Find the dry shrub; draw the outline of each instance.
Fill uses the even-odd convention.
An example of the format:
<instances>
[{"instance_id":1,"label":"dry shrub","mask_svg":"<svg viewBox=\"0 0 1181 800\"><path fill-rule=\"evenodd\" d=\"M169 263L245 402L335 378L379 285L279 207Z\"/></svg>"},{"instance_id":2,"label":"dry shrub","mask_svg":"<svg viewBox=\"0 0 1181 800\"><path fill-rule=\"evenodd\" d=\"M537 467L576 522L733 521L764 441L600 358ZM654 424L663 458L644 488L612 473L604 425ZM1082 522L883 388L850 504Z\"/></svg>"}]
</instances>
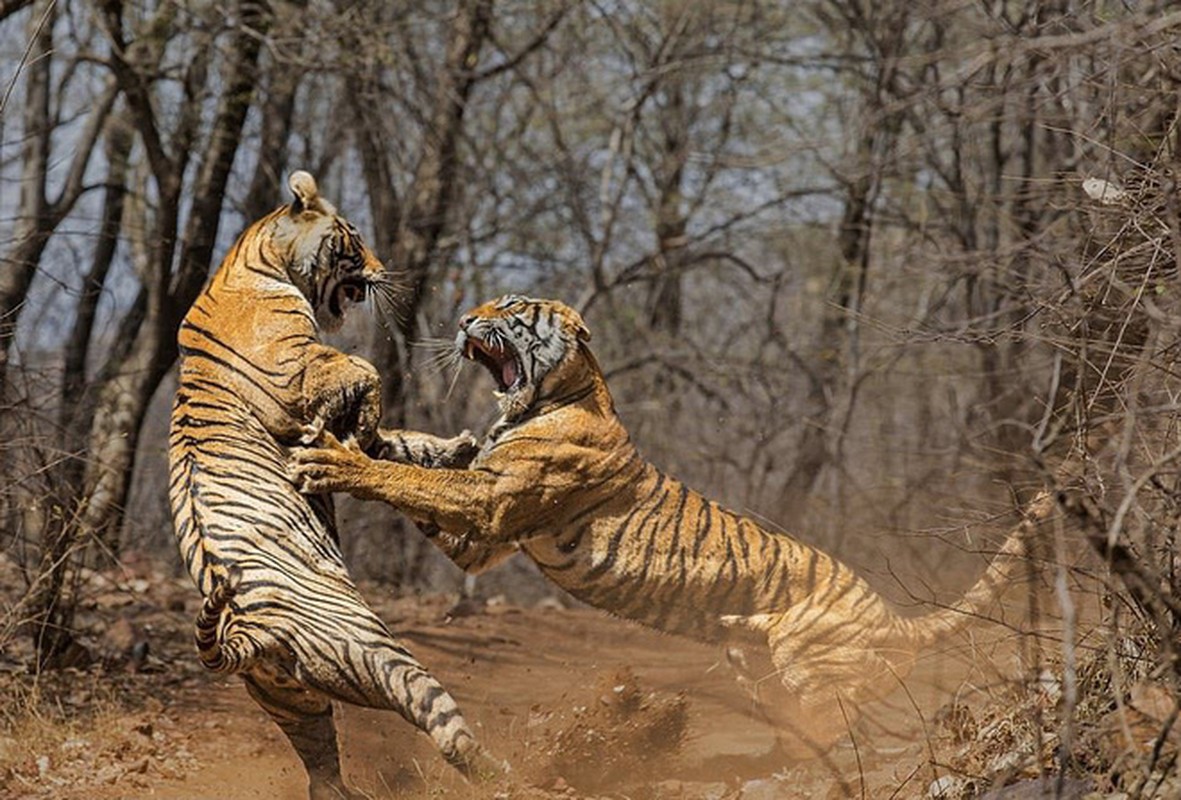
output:
<instances>
[{"instance_id":1,"label":"dry shrub","mask_svg":"<svg viewBox=\"0 0 1181 800\"><path fill-rule=\"evenodd\" d=\"M82 787L118 787L118 791L135 795L155 777L178 779L198 765L185 743L188 734L165 710L162 702L146 696L139 711L128 713L124 687L111 683L105 672L69 670L39 675L0 673L0 796L51 798Z\"/></svg>"},{"instance_id":2,"label":"dry shrub","mask_svg":"<svg viewBox=\"0 0 1181 800\"><path fill-rule=\"evenodd\" d=\"M936 714L934 763L958 776L955 783L968 794L1032 780L1048 775L1103 792L1123 791L1137 797L1181 797L1181 783L1177 779L1177 758L1181 729L1175 724L1178 711L1176 693L1150 672L1151 641L1146 637L1127 636L1119 649L1102 647L1081 651L1075 674L1071 678L1060 658L1048 658L1036 680L1001 687L979 703L950 703Z\"/></svg>"}]
</instances>

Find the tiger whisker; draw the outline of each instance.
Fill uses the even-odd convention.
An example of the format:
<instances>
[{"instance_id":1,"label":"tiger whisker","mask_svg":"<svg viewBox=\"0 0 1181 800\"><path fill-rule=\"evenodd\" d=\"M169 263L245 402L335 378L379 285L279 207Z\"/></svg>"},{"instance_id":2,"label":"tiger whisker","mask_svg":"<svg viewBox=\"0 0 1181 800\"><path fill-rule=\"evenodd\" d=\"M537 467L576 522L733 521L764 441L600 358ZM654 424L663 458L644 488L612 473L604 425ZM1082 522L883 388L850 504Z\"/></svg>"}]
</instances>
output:
<instances>
[{"instance_id":1,"label":"tiger whisker","mask_svg":"<svg viewBox=\"0 0 1181 800\"><path fill-rule=\"evenodd\" d=\"M430 374L438 374L462 361L462 354L454 347L453 343L440 340L425 340L412 343L412 346L428 351L429 355L423 361L422 368Z\"/></svg>"},{"instance_id":2,"label":"tiger whisker","mask_svg":"<svg viewBox=\"0 0 1181 800\"><path fill-rule=\"evenodd\" d=\"M425 339L410 343L412 348L426 352L426 362L439 362L452 363L462 359L462 354L455 346L454 341L443 339Z\"/></svg>"},{"instance_id":3,"label":"tiger whisker","mask_svg":"<svg viewBox=\"0 0 1181 800\"><path fill-rule=\"evenodd\" d=\"M456 357L453 362L454 364L454 370L446 392L444 396L444 403L450 400L458 380L459 376L462 371L464 363L457 350Z\"/></svg>"},{"instance_id":4,"label":"tiger whisker","mask_svg":"<svg viewBox=\"0 0 1181 800\"><path fill-rule=\"evenodd\" d=\"M413 291L413 284L407 272L387 269L369 279L370 294L374 301L374 305L380 312L383 318L400 326L404 323L409 310L406 301Z\"/></svg>"},{"instance_id":5,"label":"tiger whisker","mask_svg":"<svg viewBox=\"0 0 1181 800\"><path fill-rule=\"evenodd\" d=\"M427 350L432 350L440 352L457 352L454 340L447 338L425 337L416 340L410 344L412 347Z\"/></svg>"},{"instance_id":6,"label":"tiger whisker","mask_svg":"<svg viewBox=\"0 0 1181 800\"><path fill-rule=\"evenodd\" d=\"M406 314L403 299L404 295L398 288L388 283L377 281L370 284L372 300L381 317L390 322L400 326L404 321Z\"/></svg>"},{"instance_id":7,"label":"tiger whisker","mask_svg":"<svg viewBox=\"0 0 1181 800\"><path fill-rule=\"evenodd\" d=\"M433 375L437 375L443 373L453 367L457 362L452 359L438 359L426 362L421 365L421 369L424 374Z\"/></svg>"}]
</instances>

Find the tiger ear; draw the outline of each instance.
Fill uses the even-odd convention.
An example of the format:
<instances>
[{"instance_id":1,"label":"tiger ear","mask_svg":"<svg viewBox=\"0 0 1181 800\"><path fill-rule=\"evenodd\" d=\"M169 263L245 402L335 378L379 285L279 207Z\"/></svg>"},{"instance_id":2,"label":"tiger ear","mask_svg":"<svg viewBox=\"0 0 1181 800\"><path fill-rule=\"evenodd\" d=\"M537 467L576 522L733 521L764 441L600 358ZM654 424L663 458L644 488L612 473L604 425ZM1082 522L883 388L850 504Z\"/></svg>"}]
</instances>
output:
<instances>
[{"instance_id":1,"label":"tiger ear","mask_svg":"<svg viewBox=\"0 0 1181 800\"><path fill-rule=\"evenodd\" d=\"M295 198L292 204L292 213L299 213L305 211L318 211L327 214L327 203L320 197L316 182L311 174L302 170L297 170L290 175L288 185Z\"/></svg>"},{"instance_id":2,"label":"tiger ear","mask_svg":"<svg viewBox=\"0 0 1181 800\"><path fill-rule=\"evenodd\" d=\"M572 309L568 309L575 331L577 341L584 342L589 342L591 338L591 334L589 329L579 313Z\"/></svg>"}]
</instances>

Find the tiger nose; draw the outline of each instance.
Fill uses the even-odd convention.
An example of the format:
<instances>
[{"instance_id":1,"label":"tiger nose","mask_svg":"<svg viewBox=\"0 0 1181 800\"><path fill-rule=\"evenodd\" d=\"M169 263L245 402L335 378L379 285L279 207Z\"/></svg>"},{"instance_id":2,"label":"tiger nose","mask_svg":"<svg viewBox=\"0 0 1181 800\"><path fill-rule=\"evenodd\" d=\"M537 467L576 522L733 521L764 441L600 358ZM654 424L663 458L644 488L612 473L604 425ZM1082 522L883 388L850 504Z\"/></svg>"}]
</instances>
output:
<instances>
[{"instance_id":1,"label":"tiger nose","mask_svg":"<svg viewBox=\"0 0 1181 800\"><path fill-rule=\"evenodd\" d=\"M459 321L458 327L462 331L466 331L471 324L474 320L473 315L464 315Z\"/></svg>"}]
</instances>

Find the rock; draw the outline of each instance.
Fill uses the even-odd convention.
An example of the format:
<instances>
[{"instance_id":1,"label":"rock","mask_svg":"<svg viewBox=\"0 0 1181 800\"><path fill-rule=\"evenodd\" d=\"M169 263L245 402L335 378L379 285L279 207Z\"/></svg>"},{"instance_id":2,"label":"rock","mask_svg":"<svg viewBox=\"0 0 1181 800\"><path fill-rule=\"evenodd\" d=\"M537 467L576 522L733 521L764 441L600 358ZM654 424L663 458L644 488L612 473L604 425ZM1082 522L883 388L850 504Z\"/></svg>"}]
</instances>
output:
<instances>
[{"instance_id":1,"label":"rock","mask_svg":"<svg viewBox=\"0 0 1181 800\"><path fill-rule=\"evenodd\" d=\"M547 596L538 601L533 608L546 611L560 611L565 610L566 606L557 597L551 596Z\"/></svg>"},{"instance_id":2,"label":"rock","mask_svg":"<svg viewBox=\"0 0 1181 800\"><path fill-rule=\"evenodd\" d=\"M484 600L470 597L462 598L446 612L445 617L448 621L461 618L480 615L485 612L486 604Z\"/></svg>"},{"instance_id":3,"label":"rock","mask_svg":"<svg viewBox=\"0 0 1181 800\"><path fill-rule=\"evenodd\" d=\"M785 796L785 787L778 781L771 779L756 779L745 782L738 793L739 800L779 800Z\"/></svg>"},{"instance_id":4,"label":"rock","mask_svg":"<svg viewBox=\"0 0 1181 800\"><path fill-rule=\"evenodd\" d=\"M103 632L99 646L103 664L108 670L121 669L134 673L142 671L150 651L150 646L145 630L140 626L134 623L126 616L121 616Z\"/></svg>"},{"instance_id":5,"label":"rock","mask_svg":"<svg viewBox=\"0 0 1181 800\"><path fill-rule=\"evenodd\" d=\"M94 775L94 780L101 784L115 784L119 780L123 773L122 769L114 765L105 765L98 770Z\"/></svg>"},{"instance_id":6,"label":"rock","mask_svg":"<svg viewBox=\"0 0 1181 800\"><path fill-rule=\"evenodd\" d=\"M1056 778L1051 778L1026 780L987 792L981 796L979 800L1081 800L1094 790L1093 784L1089 781L1072 778L1066 778L1062 781L1060 793L1058 789L1058 782Z\"/></svg>"},{"instance_id":7,"label":"rock","mask_svg":"<svg viewBox=\"0 0 1181 800\"><path fill-rule=\"evenodd\" d=\"M951 800L954 798L958 798L963 787L963 781L953 776L941 776L930 783L927 791L927 795L934 800Z\"/></svg>"}]
</instances>

